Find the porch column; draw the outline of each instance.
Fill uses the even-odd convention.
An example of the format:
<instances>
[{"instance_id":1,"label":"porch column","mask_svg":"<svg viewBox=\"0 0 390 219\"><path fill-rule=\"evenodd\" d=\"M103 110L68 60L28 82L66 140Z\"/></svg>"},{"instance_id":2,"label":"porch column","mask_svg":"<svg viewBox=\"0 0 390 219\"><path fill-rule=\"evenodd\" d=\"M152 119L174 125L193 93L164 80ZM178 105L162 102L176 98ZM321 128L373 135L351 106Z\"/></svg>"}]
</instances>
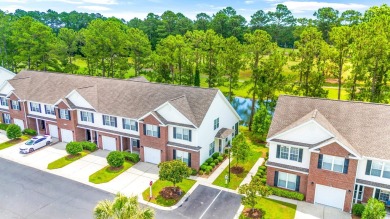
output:
<instances>
[{"instance_id":1,"label":"porch column","mask_svg":"<svg viewBox=\"0 0 390 219\"><path fill-rule=\"evenodd\" d=\"M123 151L123 136L120 136L121 146L121 151Z\"/></svg>"},{"instance_id":2,"label":"porch column","mask_svg":"<svg viewBox=\"0 0 390 219\"><path fill-rule=\"evenodd\" d=\"M36 117L36 123L37 133L39 136L39 128L38 119Z\"/></svg>"},{"instance_id":3,"label":"porch column","mask_svg":"<svg viewBox=\"0 0 390 219\"><path fill-rule=\"evenodd\" d=\"M48 125L46 121L44 121L45 123L45 135L48 134L47 127Z\"/></svg>"},{"instance_id":4,"label":"porch column","mask_svg":"<svg viewBox=\"0 0 390 219\"><path fill-rule=\"evenodd\" d=\"M90 142L93 143L94 141L93 142L94 138L93 134L94 134L92 130L91 129L89 130L90 134Z\"/></svg>"},{"instance_id":5,"label":"porch column","mask_svg":"<svg viewBox=\"0 0 390 219\"><path fill-rule=\"evenodd\" d=\"M128 138L130 139L129 145L130 143L130 152L133 153L132 148L133 147L132 142L132 138Z\"/></svg>"}]
</instances>

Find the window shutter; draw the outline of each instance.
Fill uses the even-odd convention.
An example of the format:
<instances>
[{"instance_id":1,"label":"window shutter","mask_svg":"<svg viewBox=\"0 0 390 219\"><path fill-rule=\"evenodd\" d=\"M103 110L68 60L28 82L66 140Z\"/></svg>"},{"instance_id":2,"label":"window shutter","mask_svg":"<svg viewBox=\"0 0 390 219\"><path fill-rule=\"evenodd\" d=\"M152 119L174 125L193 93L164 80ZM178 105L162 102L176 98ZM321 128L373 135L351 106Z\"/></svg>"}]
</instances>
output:
<instances>
[{"instance_id":1,"label":"window shutter","mask_svg":"<svg viewBox=\"0 0 390 219\"><path fill-rule=\"evenodd\" d=\"M375 191L375 196L373 196L377 199L379 199L380 189L376 188Z\"/></svg>"},{"instance_id":2,"label":"window shutter","mask_svg":"<svg viewBox=\"0 0 390 219\"><path fill-rule=\"evenodd\" d=\"M160 128L159 126L157 130L158 132L158 138L160 138Z\"/></svg>"},{"instance_id":3,"label":"window shutter","mask_svg":"<svg viewBox=\"0 0 390 219\"><path fill-rule=\"evenodd\" d=\"M84 112L82 111L80 111L80 120L83 121L83 116Z\"/></svg>"},{"instance_id":4,"label":"window shutter","mask_svg":"<svg viewBox=\"0 0 390 219\"><path fill-rule=\"evenodd\" d=\"M137 148L140 148L140 140L137 140Z\"/></svg>"},{"instance_id":5,"label":"window shutter","mask_svg":"<svg viewBox=\"0 0 390 219\"><path fill-rule=\"evenodd\" d=\"M94 113L91 113L92 121L93 124L94 122Z\"/></svg>"},{"instance_id":6,"label":"window shutter","mask_svg":"<svg viewBox=\"0 0 390 219\"><path fill-rule=\"evenodd\" d=\"M349 161L349 159L345 159L344 164L343 173L346 174L348 173Z\"/></svg>"},{"instance_id":7,"label":"window shutter","mask_svg":"<svg viewBox=\"0 0 390 219\"><path fill-rule=\"evenodd\" d=\"M41 114L41 104L37 105L39 106L39 111Z\"/></svg>"},{"instance_id":8,"label":"window shutter","mask_svg":"<svg viewBox=\"0 0 390 219\"><path fill-rule=\"evenodd\" d=\"M68 113L69 120L71 120L71 111L67 110L66 112Z\"/></svg>"},{"instance_id":9,"label":"window shutter","mask_svg":"<svg viewBox=\"0 0 390 219\"><path fill-rule=\"evenodd\" d=\"M278 182L278 173L280 172L276 171L274 173L274 186L277 186Z\"/></svg>"},{"instance_id":10,"label":"window shutter","mask_svg":"<svg viewBox=\"0 0 390 219\"><path fill-rule=\"evenodd\" d=\"M135 122L135 123L136 130L134 130L138 132L138 122Z\"/></svg>"},{"instance_id":11,"label":"window shutter","mask_svg":"<svg viewBox=\"0 0 390 219\"><path fill-rule=\"evenodd\" d=\"M276 158L280 158L280 147L282 146L278 145L277 146L277 151Z\"/></svg>"},{"instance_id":12,"label":"window shutter","mask_svg":"<svg viewBox=\"0 0 390 219\"><path fill-rule=\"evenodd\" d=\"M143 134L146 135L146 124L143 124Z\"/></svg>"},{"instance_id":13,"label":"window shutter","mask_svg":"<svg viewBox=\"0 0 390 219\"><path fill-rule=\"evenodd\" d=\"M102 118L103 122L102 120L103 125L107 125L105 123L105 115L102 115Z\"/></svg>"},{"instance_id":14,"label":"window shutter","mask_svg":"<svg viewBox=\"0 0 390 219\"><path fill-rule=\"evenodd\" d=\"M372 164L372 160L367 160L366 170L365 175L370 175L371 166Z\"/></svg>"},{"instance_id":15,"label":"window shutter","mask_svg":"<svg viewBox=\"0 0 390 219\"><path fill-rule=\"evenodd\" d=\"M59 107L57 111L58 111L58 117L61 118L61 115Z\"/></svg>"},{"instance_id":16,"label":"window shutter","mask_svg":"<svg viewBox=\"0 0 390 219\"><path fill-rule=\"evenodd\" d=\"M32 111L32 102L30 102L30 111Z\"/></svg>"},{"instance_id":17,"label":"window shutter","mask_svg":"<svg viewBox=\"0 0 390 219\"><path fill-rule=\"evenodd\" d=\"M20 102L18 102L19 109L21 112L21 106Z\"/></svg>"},{"instance_id":18,"label":"window shutter","mask_svg":"<svg viewBox=\"0 0 390 219\"><path fill-rule=\"evenodd\" d=\"M126 119L122 118L122 128L125 129L125 120Z\"/></svg>"},{"instance_id":19,"label":"window shutter","mask_svg":"<svg viewBox=\"0 0 390 219\"><path fill-rule=\"evenodd\" d=\"M302 162L303 150L301 147L299 150L299 153L298 162Z\"/></svg>"},{"instance_id":20,"label":"window shutter","mask_svg":"<svg viewBox=\"0 0 390 219\"><path fill-rule=\"evenodd\" d=\"M189 130L189 140L191 143L192 139L192 130Z\"/></svg>"},{"instance_id":21,"label":"window shutter","mask_svg":"<svg viewBox=\"0 0 390 219\"><path fill-rule=\"evenodd\" d=\"M117 126L117 117L114 117L115 125L116 128Z\"/></svg>"},{"instance_id":22,"label":"window shutter","mask_svg":"<svg viewBox=\"0 0 390 219\"><path fill-rule=\"evenodd\" d=\"M188 153L188 166L191 167L191 153Z\"/></svg>"},{"instance_id":23,"label":"window shutter","mask_svg":"<svg viewBox=\"0 0 390 219\"><path fill-rule=\"evenodd\" d=\"M235 135L237 135L239 130L238 129L238 121L235 125Z\"/></svg>"},{"instance_id":24,"label":"window shutter","mask_svg":"<svg viewBox=\"0 0 390 219\"><path fill-rule=\"evenodd\" d=\"M176 139L176 127L173 127L173 138Z\"/></svg>"},{"instance_id":25,"label":"window shutter","mask_svg":"<svg viewBox=\"0 0 390 219\"><path fill-rule=\"evenodd\" d=\"M176 160L176 151L177 150L173 149L173 160Z\"/></svg>"},{"instance_id":26,"label":"window shutter","mask_svg":"<svg viewBox=\"0 0 390 219\"><path fill-rule=\"evenodd\" d=\"M48 106L44 105L45 110L45 114L47 114L47 107Z\"/></svg>"},{"instance_id":27,"label":"window shutter","mask_svg":"<svg viewBox=\"0 0 390 219\"><path fill-rule=\"evenodd\" d=\"M318 169L322 169L322 165L323 155L321 154L319 154L318 165Z\"/></svg>"},{"instance_id":28,"label":"window shutter","mask_svg":"<svg viewBox=\"0 0 390 219\"><path fill-rule=\"evenodd\" d=\"M300 176L297 176L296 179L296 186L295 191L299 192L300 182Z\"/></svg>"}]
</instances>

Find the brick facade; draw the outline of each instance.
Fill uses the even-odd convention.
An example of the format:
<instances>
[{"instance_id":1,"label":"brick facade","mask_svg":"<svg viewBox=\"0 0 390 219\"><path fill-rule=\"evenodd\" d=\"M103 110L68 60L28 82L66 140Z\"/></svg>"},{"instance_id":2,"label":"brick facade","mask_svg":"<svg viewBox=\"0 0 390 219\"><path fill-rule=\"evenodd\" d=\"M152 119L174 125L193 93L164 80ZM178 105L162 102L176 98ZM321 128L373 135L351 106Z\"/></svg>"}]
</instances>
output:
<instances>
[{"instance_id":1,"label":"brick facade","mask_svg":"<svg viewBox=\"0 0 390 219\"><path fill-rule=\"evenodd\" d=\"M116 135L108 134L109 133L98 132L98 147L101 149L103 149L103 141L102 143L103 136L114 138L117 140L115 140L116 142L116 149L117 151L121 151L120 140L120 136Z\"/></svg>"},{"instance_id":2,"label":"brick facade","mask_svg":"<svg viewBox=\"0 0 390 219\"><path fill-rule=\"evenodd\" d=\"M363 203L367 203L369 199L373 197L374 193L374 188L365 186L363 190L363 194L362 201Z\"/></svg>"},{"instance_id":3,"label":"brick facade","mask_svg":"<svg viewBox=\"0 0 390 219\"><path fill-rule=\"evenodd\" d=\"M199 152L188 150L180 148L171 147L167 147L167 160L172 160L174 159L173 154L173 150L179 150L185 152L187 152L191 154L191 168L194 168L198 170L200 167L200 156Z\"/></svg>"},{"instance_id":4,"label":"brick facade","mask_svg":"<svg viewBox=\"0 0 390 219\"><path fill-rule=\"evenodd\" d=\"M161 126L159 121L152 115L148 115L150 116L145 117L143 123L139 122L140 140L141 147L140 151L140 155L141 161L144 161L144 147L148 147L161 150L161 162L163 162L167 160L167 154L168 132L168 127L166 126ZM151 136L148 136L144 134L144 128L143 124L147 124L159 126L160 128L160 138Z\"/></svg>"},{"instance_id":5,"label":"brick facade","mask_svg":"<svg viewBox=\"0 0 390 219\"><path fill-rule=\"evenodd\" d=\"M267 167L267 185L272 186L276 185L275 184L274 179L275 175L275 171L283 172L288 173L294 174L301 177L300 178L299 192L305 195L306 198L307 187L308 185L308 175L306 174L300 173L293 171L286 170L272 167Z\"/></svg>"},{"instance_id":6,"label":"brick facade","mask_svg":"<svg viewBox=\"0 0 390 219\"><path fill-rule=\"evenodd\" d=\"M315 197L315 190L316 184L342 189L347 191L346 192L344 207L344 211L350 212L355 182L355 178L357 169L358 160L353 159L349 159L349 165L347 174L321 169L318 168L318 163L319 153L311 153L310 161L310 165L308 179L306 202L314 203ZM330 144L319 149L321 154L336 156L341 157L348 157L349 152L336 143Z\"/></svg>"},{"instance_id":7,"label":"brick facade","mask_svg":"<svg viewBox=\"0 0 390 219\"><path fill-rule=\"evenodd\" d=\"M58 109L56 109L56 117L57 123L59 130L59 140L62 141L61 130L62 129L64 129L72 131L73 135L73 139L75 140L79 138L80 137L75 134L79 134L81 133L76 133L77 121L77 111L75 110L70 110L68 106L63 102L61 102L57 105ZM59 109L64 109L69 110L70 118L70 120L62 119L60 117L59 113Z\"/></svg>"},{"instance_id":8,"label":"brick facade","mask_svg":"<svg viewBox=\"0 0 390 219\"><path fill-rule=\"evenodd\" d=\"M23 121L24 122L24 126L25 128L29 126L27 125L26 120L26 114L25 109L27 109L26 104L26 102L20 102L20 110L14 110L12 109L12 105L11 101L14 100L14 101L18 101L19 99L15 94L11 94L9 98L9 110L11 118L12 123L14 123L14 119L18 119Z\"/></svg>"}]
</instances>

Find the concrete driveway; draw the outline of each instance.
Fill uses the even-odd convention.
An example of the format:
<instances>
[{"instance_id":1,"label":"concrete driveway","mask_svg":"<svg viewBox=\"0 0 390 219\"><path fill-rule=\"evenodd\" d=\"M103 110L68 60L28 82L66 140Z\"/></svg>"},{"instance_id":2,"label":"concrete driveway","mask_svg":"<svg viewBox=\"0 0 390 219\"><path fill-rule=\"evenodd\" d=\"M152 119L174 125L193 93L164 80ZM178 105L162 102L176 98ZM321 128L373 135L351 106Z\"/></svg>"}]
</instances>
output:
<instances>
[{"instance_id":1,"label":"concrete driveway","mask_svg":"<svg viewBox=\"0 0 390 219\"><path fill-rule=\"evenodd\" d=\"M6 135L6 132L4 130L0 130L0 144L9 140Z\"/></svg>"},{"instance_id":2,"label":"concrete driveway","mask_svg":"<svg viewBox=\"0 0 390 219\"><path fill-rule=\"evenodd\" d=\"M347 213L335 208L317 204L315 205L310 203L302 202L298 202L295 217L295 219L347 219L351 219L351 214Z\"/></svg>"}]
</instances>

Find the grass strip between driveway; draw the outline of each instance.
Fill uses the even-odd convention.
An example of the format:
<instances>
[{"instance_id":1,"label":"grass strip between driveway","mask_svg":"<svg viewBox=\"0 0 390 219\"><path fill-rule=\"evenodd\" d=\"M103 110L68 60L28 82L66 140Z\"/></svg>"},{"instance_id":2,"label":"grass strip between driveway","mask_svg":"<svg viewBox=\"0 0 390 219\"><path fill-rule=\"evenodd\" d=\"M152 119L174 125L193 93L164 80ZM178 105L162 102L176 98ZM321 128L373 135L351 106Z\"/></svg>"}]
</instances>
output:
<instances>
[{"instance_id":1,"label":"grass strip between driveway","mask_svg":"<svg viewBox=\"0 0 390 219\"><path fill-rule=\"evenodd\" d=\"M15 139L4 142L0 144L0 150L7 148L22 142L26 141L32 137L26 135L22 135L20 138Z\"/></svg>"},{"instance_id":2,"label":"grass strip between driveway","mask_svg":"<svg viewBox=\"0 0 390 219\"><path fill-rule=\"evenodd\" d=\"M169 186L173 186L172 182L166 181L158 180L152 184L152 192L153 198L151 199L149 198L150 194L150 188L148 187L142 194L144 200L161 206L168 207L172 206L179 202L182 197L189 191L196 182L197 181L189 179L185 179L180 183L176 184L183 192L178 200L172 199L165 199L160 195L160 191L164 188Z\"/></svg>"},{"instance_id":3,"label":"grass strip between driveway","mask_svg":"<svg viewBox=\"0 0 390 219\"><path fill-rule=\"evenodd\" d=\"M264 219L271 219L278 218L289 219L293 219L295 218L296 208L297 206L293 204L280 201L267 198L257 198L259 199L257 205L255 205L255 208L260 209L264 212L265 212ZM239 219L245 219L248 217L245 217L242 212ZM245 210L246 209L250 208L250 206L245 206Z\"/></svg>"},{"instance_id":4,"label":"grass strip between driveway","mask_svg":"<svg viewBox=\"0 0 390 219\"><path fill-rule=\"evenodd\" d=\"M54 169L58 169L63 167L89 154L90 152L86 150L80 152L78 156L73 157L69 157L69 155L67 155L63 157L48 164L48 165L47 169L51 170Z\"/></svg>"},{"instance_id":5,"label":"grass strip between driveway","mask_svg":"<svg viewBox=\"0 0 390 219\"><path fill-rule=\"evenodd\" d=\"M93 183L98 184L105 183L110 181L128 169L134 165L133 163L126 161L125 161L122 169L115 171L110 169L110 166L108 165L96 172L89 176L89 181Z\"/></svg>"}]
</instances>

